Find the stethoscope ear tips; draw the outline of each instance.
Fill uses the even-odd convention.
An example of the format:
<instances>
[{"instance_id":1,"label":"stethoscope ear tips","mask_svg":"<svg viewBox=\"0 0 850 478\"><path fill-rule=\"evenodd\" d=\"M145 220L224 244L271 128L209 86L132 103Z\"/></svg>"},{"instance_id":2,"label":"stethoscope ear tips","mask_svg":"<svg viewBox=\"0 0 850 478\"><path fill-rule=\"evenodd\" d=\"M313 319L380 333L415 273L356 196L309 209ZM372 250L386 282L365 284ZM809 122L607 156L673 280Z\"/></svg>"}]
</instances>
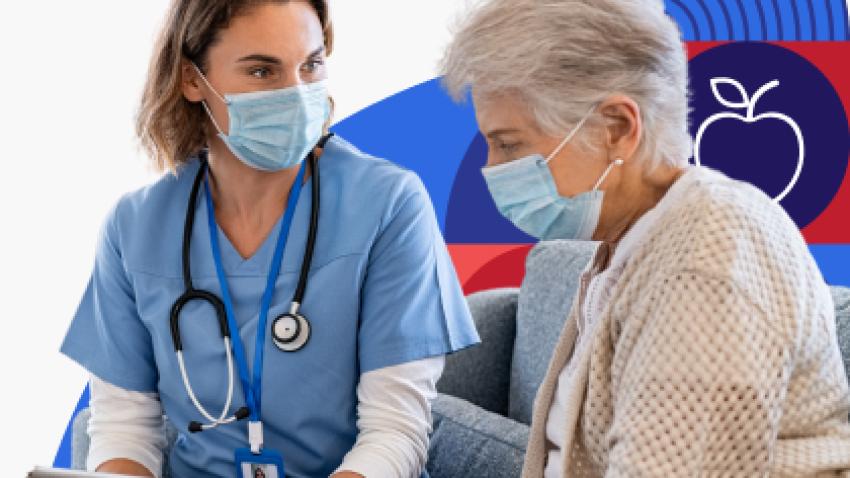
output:
<instances>
[{"instance_id":1,"label":"stethoscope ear tips","mask_svg":"<svg viewBox=\"0 0 850 478\"><path fill-rule=\"evenodd\" d=\"M242 407L236 411L235 416L236 420L241 420L247 418L250 414L250 410L246 407Z\"/></svg>"},{"instance_id":2,"label":"stethoscope ear tips","mask_svg":"<svg viewBox=\"0 0 850 478\"><path fill-rule=\"evenodd\" d=\"M199 422L195 421L191 421L189 424L188 428L189 432L194 433L201 432L203 429L203 425Z\"/></svg>"}]
</instances>

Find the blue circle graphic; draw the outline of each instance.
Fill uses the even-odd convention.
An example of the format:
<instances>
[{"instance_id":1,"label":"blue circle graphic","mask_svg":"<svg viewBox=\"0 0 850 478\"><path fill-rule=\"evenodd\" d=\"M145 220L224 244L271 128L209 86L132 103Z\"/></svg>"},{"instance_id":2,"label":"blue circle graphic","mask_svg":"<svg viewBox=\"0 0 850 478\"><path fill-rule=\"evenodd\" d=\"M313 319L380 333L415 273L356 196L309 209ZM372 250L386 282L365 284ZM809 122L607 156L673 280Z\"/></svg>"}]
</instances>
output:
<instances>
[{"instance_id":1,"label":"blue circle graphic","mask_svg":"<svg viewBox=\"0 0 850 478\"><path fill-rule=\"evenodd\" d=\"M848 6L845 0L665 0L666 11L679 25L685 41L840 41L850 39L850 28L848 24Z\"/></svg>"}]
</instances>

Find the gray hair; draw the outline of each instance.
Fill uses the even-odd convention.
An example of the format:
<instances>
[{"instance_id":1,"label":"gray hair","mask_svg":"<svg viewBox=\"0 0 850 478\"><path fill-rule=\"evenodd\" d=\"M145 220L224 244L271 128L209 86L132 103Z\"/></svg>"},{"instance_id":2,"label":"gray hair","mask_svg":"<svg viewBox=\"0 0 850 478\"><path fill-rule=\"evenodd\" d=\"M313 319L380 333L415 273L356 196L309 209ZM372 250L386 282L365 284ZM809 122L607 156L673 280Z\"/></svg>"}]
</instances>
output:
<instances>
[{"instance_id":1,"label":"gray hair","mask_svg":"<svg viewBox=\"0 0 850 478\"><path fill-rule=\"evenodd\" d=\"M644 126L638 156L647 159L654 166L659 164L680 165L686 163L692 152L692 139L688 130L689 100L687 58L678 26L666 15L662 0L484 0L462 22L446 52L441 65L445 86L457 101L463 99L470 88L479 96L495 95L512 92L520 94L540 128L552 136L565 135L592 106L614 93L621 93L631 98L639 105ZM587 133L576 137L588 147ZM587 122L599 126L597 114Z\"/></svg>"}]
</instances>

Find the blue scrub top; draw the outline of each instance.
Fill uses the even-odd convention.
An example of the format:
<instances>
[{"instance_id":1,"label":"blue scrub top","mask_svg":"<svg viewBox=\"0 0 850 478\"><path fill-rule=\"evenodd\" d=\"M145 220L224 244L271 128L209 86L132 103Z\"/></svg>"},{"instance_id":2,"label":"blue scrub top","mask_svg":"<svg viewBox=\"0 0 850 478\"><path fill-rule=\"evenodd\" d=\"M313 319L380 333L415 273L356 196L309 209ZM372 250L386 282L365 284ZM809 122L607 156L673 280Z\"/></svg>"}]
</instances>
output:
<instances>
[{"instance_id":1,"label":"blue scrub top","mask_svg":"<svg viewBox=\"0 0 850 478\"><path fill-rule=\"evenodd\" d=\"M356 441L356 387L361 373L463 349L479 341L425 188L416 175L387 161L368 156L336 136L327 143L319 163L321 178L321 206L318 237L302 311L312 322L312 336L305 348L292 354L279 351L266 331L262 394L265 446L282 451L288 475L317 477L331 474ZM190 420L205 421L189 400L181 379L169 329L169 310L184 290L181 273L181 248L186 206L199 163L195 157L173 174L120 199L101 229L93 274L60 350L105 381L130 390L158 393L166 415L180 433L168 457L173 476L234 476L234 449L247 447L247 420L195 434L186 431ZM212 307L194 302L185 307L180 320L186 366L195 394L212 415L218 416L226 398L227 380L224 348ZM259 308L279 228L279 222L253 256L244 260L219 228L223 265L232 294L239 333L252 369ZM298 201L268 320L289 310L304 252L309 222L312 182L308 180ZM203 190L196 204L191 249L192 274L195 287L221 295L211 251ZM242 388L237 378L231 413L245 404Z\"/></svg>"}]
</instances>

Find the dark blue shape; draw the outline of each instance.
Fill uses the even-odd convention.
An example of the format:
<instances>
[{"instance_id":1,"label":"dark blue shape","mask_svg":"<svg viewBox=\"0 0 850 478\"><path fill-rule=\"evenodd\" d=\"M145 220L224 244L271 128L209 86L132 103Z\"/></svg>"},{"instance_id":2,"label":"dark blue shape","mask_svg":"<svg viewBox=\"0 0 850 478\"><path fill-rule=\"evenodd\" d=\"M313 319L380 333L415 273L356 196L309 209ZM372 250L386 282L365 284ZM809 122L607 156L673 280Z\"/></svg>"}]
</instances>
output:
<instances>
[{"instance_id":1,"label":"dark blue shape","mask_svg":"<svg viewBox=\"0 0 850 478\"><path fill-rule=\"evenodd\" d=\"M459 105L450 98L441 86L439 79L433 79L410 88L379 102L336 124L332 130L364 151L413 170L420 176L428 190L435 207L439 223L443 226L451 187L458 167L471 140L477 132L477 126L470 100Z\"/></svg>"},{"instance_id":2,"label":"dark blue shape","mask_svg":"<svg viewBox=\"0 0 850 478\"><path fill-rule=\"evenodd\" d=\"M779 0L779 7L780 17L782 20L782 29L785 30L785 36L782 40L790 41L803 39L803 35L800 29L800 16L797 10L797 0ZM793 28L794 33L791 33L791 28Z\"/></svg>"},{"instance_id":3,"label":"dark blue shape","mask_svg":"<svg viewBox=\"0 0 850 478\"><path fill-rule=\"evenodd\" d=\"M810 41L816 40L816 29L814 21L814 15L812 11L811 0L798 0L796 7L800 16L800 23L803 29L800 39Z\"/></svg>"},{"instance_id":4,"label":"dark blue shape","mask_svg":"<svg viewBox=\"0 0 850 478\"><path fill-rule=\"evenodd\" d=\"M785 33L787 29L784 24L785 20L783 16L782 12L777 3L777 0L770 0L774 10L776 18L776 23L778 28L779 40L786 40Z\"/></svg>"},{"instance_id":5,"label":"dark blue shape","mask_svg":"<svg viewBox=\"0 0 850 478\"><path fill-rule=\"evenodd\" d=\"M830 10L833 21L830 23L835 26L836 33L835 40L845 40L850 39L850 33L848 32L850 19L848 16L848 5L846 0L831 0L831 6Z\"/></svg>"},{"instance_id":6,"label":"dark blue shape","mask_svg":"<svg viewBox=\"0 0 850 478\"><path fill-rule=\"evenodd\" d=\"M704 32L708 31L708 37L701 37L700 40L714 40L717 36L717 32L714 28L714 22L711 21L711 16L708 11L700 0L686 0L695 8L689 8L690 11L699 10L699 15L696 17L698 22L701 20L700 27L700 31L704 33Z\"/></svg>"},{"instance_id":7,"label":"dark blue shape","mask_svg":"<svg viewBox=\"0 0 850 478\"><path fill-rule=\"evenodd\" d=\"M829 17L828 10L826 3L827 0L808 0L811 7L813 29L817 40L828 41L832 38L830 35L832 27Z\"/></svg>"},{"instance_id":8,"label":"dark blue shape","mask_svg":"<svg viewBox=\"0 0 850 478\"><path fill-rule=\"evenodd\" d=\"M52 465L55 468L71 468L71 452L72 428L73 422L79 412L89 406L90 396L90 391L87 384L77 404L67 425Z\"/></svg>"},{"instance_id":9,"label":"dark blue shape","mask_svg":"<svg viewBox=\"0 0 850 478\"><path fill-rule=\"evenodd\" d=\"M668 14L678 22L685 41L713 40L756 41L810 41L847 40L849 31L846 0L664 0Z\"/></svg>"},{"instance_id":10,"label":"dark blue shape","mask_svg":"<svg viewBox=\"0 0 850 478\"><path fill-rule=\"evenodd\" d=\"M749 34L742 11L738 9L737 0L718 0L725 16L729 19L729 26L731 34L731 38L749 41Z\"/></svg>"},{"instance_id":11,"label":"dark blue shape","mask_svg":"<svg viewBox=\"0 0 850 478\"><path fill-rule=\"evenodd\" d=\"M810 4L811 21L814 34L817 40L827 41L830 40L830 32L831 26L825 3L826 0L808 0L809 6Z\"/></svg>"},{"instance_id":12,"label":"dark blue shape","mask_svg":"<svg viewBox=\"0 0 850 478\"><path fill-rule=\"evenodd\" d=\"M668 3L667 8L668 14L675 19L682 31L683 38L701 39L702 35L700 34L696 19L690 11L681 5L680 0L672 0Z\"/></svg>"},{"instance_id":13,"label":"dark blue shape","mask_svg":"<svg viewBox=\"0 0 850 478\"><path fill-rule=\"evenodd\" d=\"M825 280L829 284L850 287L850 244L818 244L808 246L812 253Z\"/></svg>"},{"instance_id":14,"label":"dark blue shape","mask_svg":"<svg viewBox=\"0 0 850 478\"><path fill-rule=\"evenodd\" d=\"M537 242L536 240L522 232L500 214L494 204L480 170L486 162L488 149L485 139L478 133L470 144L456 177L452 190L446 221L445 238L448 243L471 243L475 244L502 243L520 244Z\"/></svg>"},{"instance_id":15,"label":"dark blue shape","mask_svg":"<svg viewBox=\"0 0 850 478\"><path fill-rule=\"evenodd\" d=\"M699 33L699 37L691 38L684 39L690 41L699 40L711 40L716 37L716 32L708 12L699 0L677 0L676 3L679 7L695 20Z\"/></svg>"},{"instance_id":16,"label":"dark blue shape","mask_svg":"<svg viewBox=\"0 0 850 478\"><path fill-rule=\"evenodd\" d=\"M710 13L712 22L716 26L717 34L716 40L735 40L731 20L723 5L722 0L697 0L705 6Z\"/></svg>"},{"instance_id":17,"label":"dark blue shape","mask_svg":"<svg viewBox=\"0 0 850 478\"><path fill-rule=\"evenodd\" d=\"M744 27L744 41L750 41L750 34L756 38L764 38L762 31L758 29L762 24L758 21L763 19L760 17L754 9L754 2L745 2L742 0L735 0L735 4L738 8L739 15L741 23ZM746 10L748 6L751 10L750 11Z\"/></svg>"},{"instance_id":18,"label":"dark blue shape","mask_svg":"<svg viewBox=\"0 0 850 478\"><path fill-rule=\"evenodd\" d=\"M833 41L836 39L836 26L834 22L833 12L829 0L824 0L825 4L824 3L825 15L826 15L830 33L829 39Z\"/></svg>"},{"instance_id":19,"label":"dark blue shape","mask_svg":"<svg viewBox=\"0 0 850 478\"><path fill-rule=\"evenodd\" d=\"M778 35L776 13L771 3L766 0L757 0L754 2L759 13L761 21L762 30L765 36L765 40L771 41L775 41L779 39L779 33ZM768 5L764 5L766 1Z\"/></svg>"},{"instance_id":20,"label":"dark blue shape","mask_svg":"<svg viewBox=\"0 0 850 478\"><path fill-rule=\"evenodd\" d=\"M727 44L707 51L693 59L690 64L693 95L692 133L695 137L699 128L709 117L722 112L731 112L745 116L745 110L729 110L715 99L709 81L715 77L730 77L741 83L750 97L762 86L775 79L781 81L779 86L766 92L755 107L754 117L766 112L777 112L788 116L799 125L804 137L806 155L802 173L795 187L781 203L800 228L805 227L827 207L840 187L847 168L850 139L846 114L842 102L827 78L815 66L794 52L773 44L748 42ZM799 150L793 130L788 124L780 120L764 119L752 124L732 119L724 119L714 123L705 131L700 149L702 164L719 169L736 178L751 182L773 197L777 196L791 180L796 167ZM728 100L738 100L740 95L732 87L721 87L720 91Z\"/></svg>"}]
</instances>

